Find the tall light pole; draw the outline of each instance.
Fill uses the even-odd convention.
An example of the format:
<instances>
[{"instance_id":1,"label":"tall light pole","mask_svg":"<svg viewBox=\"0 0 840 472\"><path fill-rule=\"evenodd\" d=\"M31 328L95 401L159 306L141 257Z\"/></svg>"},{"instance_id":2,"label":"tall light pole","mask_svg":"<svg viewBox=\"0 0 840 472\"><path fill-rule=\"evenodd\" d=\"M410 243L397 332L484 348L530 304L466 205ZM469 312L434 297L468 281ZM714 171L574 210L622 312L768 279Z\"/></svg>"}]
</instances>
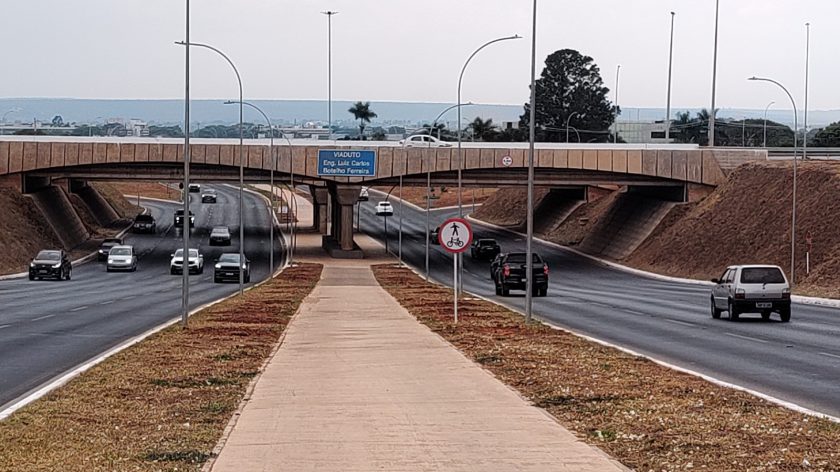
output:
<instances>
[{"instance_id":1,"label":"tall light pole","mask_svg":"<svg viewBox=\"0 0 840 472\"><path fill-rule=\"evenodd\" d=\"M269 127L270 140L269 143L269 153L271 161L270 178L270 187L271 191L270 200L270 219L269 223L270 227L270 273L272 277L275 271L274 256L274 225L275 195L274 174L276 167L276 157L274 151L273 125L269 117L262 109L250 102L242 102L242 104L255 110L263 116ZM230 105L239 103L234 101L227 101L223 104ZM245 261L240 261L241 265Z\"/></svg>"},{"instance_id":2,"label":"tall light pole","mask_svg":"<svg viewBox=\"0 0 840 472\"><path fill-rule=\"evenodd\" d=\"M794 144L793 148L794 152L793 161L793 184L791 238L791 260L790 265L791 287L795 282L795 239L796 217L797 178L797 140L796 131L798 127L797 110L795 101L789 91L780 83L772 79L766 78L761 78L753 76L747 80L771 82L783 90L788 96L793 107L794 117Z\"/></svg>"},{"instance_id":3,"label":"tall light pole","mask_svg":"<svg viewBox=\"0 0 840 472\"><path fill-rule=\"evenodd\" d=\"M666 123L665 135L666 143L670 142L671 111L672 74L673 58L674 25L675 19L675 12L671 11L671 16L670 40L669 55L668 78L667 87L666 114L665 124Z\"/></svg>"},{"instance_id":4,"label":"tall light pole","mask_svg":"<svg viewBox=\"0 0 840 472\"><path fill-rule=\"evenodd\" d=\"M189 213L190 145L190 131L189 127L190 119L190 47L185 47L185 110L184 133L185 137L184 152L183 206L184 214L182 221L183 248L182 269L182 311L181 324L184 329L188 328L189 305L189 248L190 224ZM190 1L186 0L186 13L185 44L190 44Z\"/></svg>"},{"instance_id":5,"label":"tall light pole","mask_svg":"<svg viewBox=\"0 0 840 472\"><path fill-rule=\"evenodd\" d=\"M766 106L764 114L763 139L763 147L766 148L767 146L767 116L769 108L776 102L772 101Z\"/></svg>"},{"instance_id":6,"label":"tall light pole","mask_svg":"<svg viewBox=\"0 0 840 472\"><path fill-rule=\"evenodd\" d=\"M615 107L616 111L614 125L614 132L613 134L614 144L617 143L618 135L618 118L620 113L619 102L619 85L620 73L621 65L619 64L616 69L615 90Z\"/></svg>"},{"instance_id":7,"label":"tall light pole","mask_svg":"<svg viewBox=\"0 0 840 472\"><path fill-rule=\"evenodd\" d=\"M719 0L716 0L715 17L714 44L713 63L712 86L712 91L708 142L709 147L715 147L715 126L716 104L716 84L717 68L718 46L719 14Z\"/></svg>"},{"instance_id":8,"label":"tall light pole","mask_svg":"<svg viewBox=\"0 0 840 472\"><path fill-rule=\"evenodd\" d=\"M808 109L809 87L809 71L810 49L810 23L806 23L806 55L805 78L804 116L804 125L803 148L803 160L807 160L808 128Z\"/></svg>"},{"instance_id":9,"label":"tall light pole","mask_svg":"<svg viewBox=\"0 0 840 472\"><path fill-rule=\"evenodd\" d=\"M533 207L534 173L535 135L536 127L535 123L536 115L535 109L536 105L536 44L537 22L537 0L533 0L533 7L532 37L531 50L530 114L529 131L528 178L527 184L526 251L526 312L525 319L526 323L530 323L532 316L533 294L533 230L534 209Z\"/></svg>"},{"instance_id":10,"label":"tall light pole","mask_svg":"<svg viewBox=\"0 0 840 472\"><path fill-rule=\"evenodd\" d=\"M457 122L458 154L457 160L458 204L459 216L463 216L462 203L462 139L461 116L461 94L463 77L470 62L481 50L493 44L498 42L516 39L520 39L519 34L514 36L504 37L489 41L475 50L469 57L462 68L459 78L458 85L457 102L456 107L458 111Z\"/></svg>"},{"instance_id":11,"label":"tall light pole","mask_svg":"<svg viewBox=\"0 0 840 472\"><path fill-rule=\"evenodd\" d=\"M325 11L321 13L328 17L328 109L328 114L329 140L332 140L332 110L331 77L331 22L332 16L336 15L340 12L332 11Z\"/></svg>"},{"instance_id":12,"label":"tall light pole","mask_svg":"<svg viewBox=\"0 0 840 472\"><path fill-rule=\"evenodd\" d=\"M578 114L577 112L573 112L567 117L566 122L565 128L566 134L566 143L569 143L570 135L569 133L570 129L569 127L571 118Z\"/></svg>"},{"instance_id":13,"label":"tall light pole","mask_svg":"<svg viewBox=\"0 0 840 472\"><path fill-rule=\"evenodd\" d=\"M244 102L242 81L238 70L230 58L217 48L203 43L177 42L176 44L187 46L193 46L208 49L218 54L224 58L232 68L237 78L239 89L239 193L238 197L239 203L239 219L240 247L239 251L240 261L245 261L244 248L245 239L244 234L243 201L244 175L244 162L245 158L244 151L243 121L244 109ZM239 273L239 294L242 295L244 291L244 271L240 264ZM188 217L188 212L185 212L185 217ZM189 189L185 185L185 190Z\"/></svg>"},{"instance_id":14,"label":"tall light pole","mask_svg":"<svg viewBox=\"0 0 840 472\"><path fill-rule=\"evenodd\" d=\"M431 188L431 164L429 161L429 156L431 153L431 141L427 141L428 143L426 157L427 181L426 224L425 241L425 280L430 281L430 264L429 260L430 248L430 243L429 239L430 231ZM473 101L463 104L456 104L448 107L441 112L433 121L430 127L429 134L431 137L432 132L436 127L437 122L448 112L453 109L473 105Z\"/></svg>"},{"instance_id":15,"label":"tall light pole","mask_svg":"<svg viewBox=\"0 0 840 472\"><path fill-rule=\"evenodd\" d=\"M6 122L6 116L12 113L14 113L22 111L24 109L17 107L13 107L8 110L4 113L0 119L0 124L5 124ZM3 134L3 130L0 129L0 134Z\"/></svg>"}]
</instances>

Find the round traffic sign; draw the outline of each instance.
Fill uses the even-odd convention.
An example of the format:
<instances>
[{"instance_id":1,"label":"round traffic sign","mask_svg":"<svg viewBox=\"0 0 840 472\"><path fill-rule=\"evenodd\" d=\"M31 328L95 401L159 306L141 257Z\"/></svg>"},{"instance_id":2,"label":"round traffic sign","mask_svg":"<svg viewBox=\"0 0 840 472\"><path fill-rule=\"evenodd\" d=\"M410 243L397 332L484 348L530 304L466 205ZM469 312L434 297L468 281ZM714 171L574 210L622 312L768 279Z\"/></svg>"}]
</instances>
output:
<instances>
[{"instance_id":1,"label":"round traffic sign","mask_svg":"<svg viewBox=\"0 0 840 472\"><path fill-rule=\"evenodd\" d=\"M447 252L454 253L461 253L466 251L471 245L473 236L472 229L469 223L464 218L452 218L447 220L440 226L440 230L438 234L438 239L440 246L444 248Z\"/></svg>"},{"instance_id":2,"label":"round traffic sign","mask_svg":"<svg viewBox=\"0 0 840 472\"><path fill-rule=\"evenodd\" d=\"M507 155L503 157L501 162L505 167L509 167L512 165L513 161L512 157L509 155Z\"/></svg>"}]
</instances>

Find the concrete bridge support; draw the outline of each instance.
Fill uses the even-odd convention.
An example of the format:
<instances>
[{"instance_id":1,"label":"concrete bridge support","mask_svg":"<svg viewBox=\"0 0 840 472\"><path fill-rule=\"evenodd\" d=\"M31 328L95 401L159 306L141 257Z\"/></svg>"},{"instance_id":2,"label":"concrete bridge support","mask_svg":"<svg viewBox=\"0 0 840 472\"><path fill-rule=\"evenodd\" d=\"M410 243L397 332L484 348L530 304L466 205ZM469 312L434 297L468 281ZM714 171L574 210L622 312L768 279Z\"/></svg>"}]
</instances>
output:
<instances>
[{"instance_id":1,"label":"concrete bridge support","mask_svg":"<svg viewBox=\"0 0 840 472\"><path fill-rule=\"evenodd\" d=\"M331 201L331 223L330 234L323 237L323 247L327 250L331 257L338 258L353 259L364 258L363 253L353 238L353 227L355 206L358 201L361 185L333 184L328 187Z\"/></svg>"},{"instance_id":2,"label":"concrete bridge support","mask_svg":"<svg viewBox=\"0 0 840 472\"><path fill-rule=\"evenodd\" d=\"M324 187L309 186L309 187L313 202L313 229L317 232L323 235L328 234L328 227L327 223L328 219L327 212L328 204L330 196L328 189Z\"/></svg>"}]
</instances>

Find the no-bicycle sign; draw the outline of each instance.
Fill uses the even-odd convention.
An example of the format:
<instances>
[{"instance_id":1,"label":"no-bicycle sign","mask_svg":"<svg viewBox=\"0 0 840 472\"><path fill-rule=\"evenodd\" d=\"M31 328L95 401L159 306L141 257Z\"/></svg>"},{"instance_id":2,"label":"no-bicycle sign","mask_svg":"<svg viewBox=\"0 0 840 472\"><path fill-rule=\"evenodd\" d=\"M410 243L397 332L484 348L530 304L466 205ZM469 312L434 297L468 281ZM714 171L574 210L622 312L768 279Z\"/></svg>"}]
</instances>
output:
<instances>
[{"instance_id":1,"label":"no-bicycle sign","mask_svg":"<svg viewBox=\"0 0 840 472\"><path fill-rule=\"evenodd\" d=\"M472 242L473 234L470 224L464 218L452 218L447 220L442 224L438 235L439 243L447 252L454 253L462 253L469 249Z\"/></svg>"}]
</instances>

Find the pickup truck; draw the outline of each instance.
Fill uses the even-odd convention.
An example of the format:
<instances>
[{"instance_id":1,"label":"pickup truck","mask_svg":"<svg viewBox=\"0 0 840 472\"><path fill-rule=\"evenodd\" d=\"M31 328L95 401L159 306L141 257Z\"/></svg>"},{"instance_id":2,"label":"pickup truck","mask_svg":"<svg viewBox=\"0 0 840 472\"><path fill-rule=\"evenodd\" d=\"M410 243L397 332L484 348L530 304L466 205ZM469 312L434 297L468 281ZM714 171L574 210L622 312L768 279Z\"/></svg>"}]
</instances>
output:
<instances>
[{"instance_id":1,"label":"pickup truck","mask_svg":"<svg viewBox=\"0 0 840 472\"><path fill-rule=\"evenodd\" d=\"M184 214L184 209L179 209L175 211L174 220L174 226L178 227L183 226ZM195 219L194 214L191 210L189 213L189 226L191 227L195 225Z\"/></svg>"},{"instance_id":2,"label":"pickup truck","mask_svg":"<svg viewBox=\"0 0 840 472\"><path fill-rule=\"evenodd\" d=\"M501 253L501 247L495 239L483 239L477 239L472 243L470 252L472 260L480 260L478 259L490 260L494 259L497 255Z\"/></svg>"},{"instance_id":3,"label":"pickup truck","mask_svg":"<svg viewBox=\"0 0 840 472\"><path fill-rule=\"evenodd\" d=\"M510 290L527 290L526 253L508 253L497 256L492 263L491 267L496 295L509 296ZM542 297L547 296L548 282L548 266L537 253L533 253L532 295Z\"/></svg>"}]
</instances>

